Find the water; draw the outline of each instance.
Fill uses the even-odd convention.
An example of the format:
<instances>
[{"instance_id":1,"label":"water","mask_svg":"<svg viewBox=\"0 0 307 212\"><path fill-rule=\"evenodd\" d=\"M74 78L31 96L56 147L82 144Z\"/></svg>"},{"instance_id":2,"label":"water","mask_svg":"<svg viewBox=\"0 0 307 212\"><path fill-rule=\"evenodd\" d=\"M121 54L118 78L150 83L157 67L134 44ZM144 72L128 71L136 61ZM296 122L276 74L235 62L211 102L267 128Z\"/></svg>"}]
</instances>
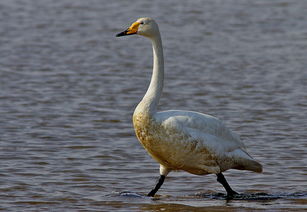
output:
<instances>
[{"instance_id":1,"label":"water","mask_svg":"<svg viewBox=\"0 0 307 212\"><path fill-rule=\"evenodd\" d=\"M270 1L235 0L225 1L210 0L204 1L131 1L69 0L57 1L47 0L41 1L29 0L21 1L3 0L0 4L0 112L0 168L0 210L7 211L202 211L249 211L253 209L261 211L307 211L307 161L306 157L307 89L307 2L298 0ZM216 182L215 175L196 176L181 172L171 173L155 198L149 198L144 195L151 190L158 177L158 165L148 156L135 137L131 121L133 111L148 86L152 62L150 42L140 37L115 38L115 34L121 31L138 18L144 16L154 17L160 25L164 47L166 72L164 93L160 103L160 110L172 109L193 110L217 116L242 137L251 155L264 165L263 174L232 170L225 173L230 185L243 195L233 200L226 200L222 186Z\"/></svg>"}]
</instances>

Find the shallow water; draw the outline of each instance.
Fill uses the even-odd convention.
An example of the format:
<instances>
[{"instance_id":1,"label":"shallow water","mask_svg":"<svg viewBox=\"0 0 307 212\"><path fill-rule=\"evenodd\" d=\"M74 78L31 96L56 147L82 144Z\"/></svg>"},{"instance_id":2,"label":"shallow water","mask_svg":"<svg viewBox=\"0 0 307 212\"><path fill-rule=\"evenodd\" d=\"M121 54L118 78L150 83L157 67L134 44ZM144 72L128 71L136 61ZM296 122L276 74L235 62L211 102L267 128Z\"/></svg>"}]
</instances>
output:
<instances>
[{"instance_id":1,"label":"shallow water","mask_svg":"<svg viewBox=\"0 0 307 212\"><path fill-rule=\"evenodd\" d=\"M306 126L307 120L307 2L298 0L270 1L235 0L223 1L212 0L200 1L112 1L92 0L34 1L2 0L0 4L0 91L0 200L0 211L40 211L48 209L54 211L166 211L259 211L307 211L307 158ZM216 182L215 175L196 176L181 172L171 173L155 198L149 198L144 195L154 186L158 177L158 165L148 156L135 137L131 121L133 110L144 94L149 82L152 59L150 42L140 37L115 38L115 34L121 31L137 18L144 16L154 17L160 25L164 47L166 72L164 92L160 104L160 110L175 109L192 110L210 114L224 120L231 129L240 134L252 156L264 165L263 174L232 170L225 173L230 185L242 195L232 200L226 200L223 188Z\"/></svg>"}]
</instances>

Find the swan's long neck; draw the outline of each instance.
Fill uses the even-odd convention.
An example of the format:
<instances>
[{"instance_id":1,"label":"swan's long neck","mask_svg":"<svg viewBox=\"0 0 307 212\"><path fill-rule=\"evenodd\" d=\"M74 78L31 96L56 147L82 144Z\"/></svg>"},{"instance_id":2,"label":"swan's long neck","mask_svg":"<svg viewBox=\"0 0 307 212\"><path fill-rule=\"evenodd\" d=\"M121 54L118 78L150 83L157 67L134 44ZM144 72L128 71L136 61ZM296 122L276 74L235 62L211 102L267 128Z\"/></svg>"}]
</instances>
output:
<instances>
[{"instance_id":1,"label":"swan's long neck","mask_svg":"<svg viewBox=\"0 0 307 212\"><path fill-rule=\"evenodd\" d=\"M155 114L163 88L164 72L164 63L163 52L162 43L160 35L160 33L156 33L158 34L152 38L150 38L152 42L153 52L153 70L150 84L147 91L142 100L137 107L135 111L135 113L146 113L149 115Z\"/></svg>"}]
</instances>

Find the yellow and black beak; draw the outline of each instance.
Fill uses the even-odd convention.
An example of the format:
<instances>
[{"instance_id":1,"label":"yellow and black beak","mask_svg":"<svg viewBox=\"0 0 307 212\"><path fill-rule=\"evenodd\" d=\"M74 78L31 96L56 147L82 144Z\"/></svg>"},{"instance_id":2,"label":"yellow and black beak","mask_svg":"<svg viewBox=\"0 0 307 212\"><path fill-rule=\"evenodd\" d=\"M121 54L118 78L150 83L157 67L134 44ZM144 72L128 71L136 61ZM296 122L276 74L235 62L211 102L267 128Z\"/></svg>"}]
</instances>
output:
<instances>
[{"instance_id":1,"label":"yellow and black beak","mask_svg":"<svg viewBox=\"0 0 307 212\"><path fill-rule=\"evenodd\" d=\"M137 34L138 28L140 24L139 22L134 22L128 29L122 32L117 34L116 37L118 37L130 35Z\"/></svg>"}]
</instances>

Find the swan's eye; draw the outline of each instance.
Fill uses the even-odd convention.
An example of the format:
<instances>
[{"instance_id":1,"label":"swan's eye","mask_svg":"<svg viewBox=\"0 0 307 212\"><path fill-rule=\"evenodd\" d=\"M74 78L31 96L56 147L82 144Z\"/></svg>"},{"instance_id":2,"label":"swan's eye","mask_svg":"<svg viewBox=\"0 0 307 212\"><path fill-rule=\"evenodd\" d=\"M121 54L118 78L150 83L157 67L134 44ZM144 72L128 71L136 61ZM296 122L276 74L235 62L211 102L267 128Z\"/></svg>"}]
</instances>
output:
<instances>
[{"instance_id":1,"label":"swan's eye","mask_svg":"<svg viewBox=\"0 0 307 212\"><path fill-rule=\"evenodd\" d=\"M142 21L139 23L142 25L145 23Z\"/></svg>"}]
</instances>

